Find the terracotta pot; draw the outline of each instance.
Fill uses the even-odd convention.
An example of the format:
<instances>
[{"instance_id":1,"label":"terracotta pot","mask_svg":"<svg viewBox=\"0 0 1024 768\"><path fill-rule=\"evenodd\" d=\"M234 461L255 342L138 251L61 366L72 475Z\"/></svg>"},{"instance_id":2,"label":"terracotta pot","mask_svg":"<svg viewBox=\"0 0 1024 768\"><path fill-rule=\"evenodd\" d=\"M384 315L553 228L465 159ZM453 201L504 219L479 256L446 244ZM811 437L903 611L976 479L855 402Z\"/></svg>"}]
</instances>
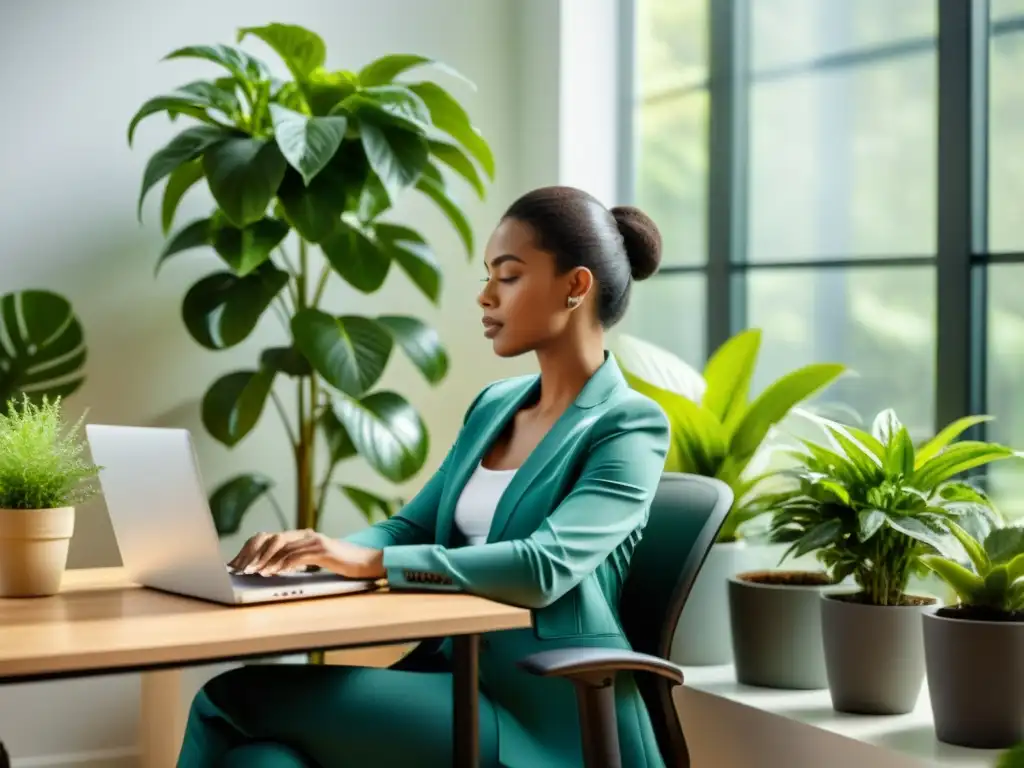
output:
<instances>
[{"instance_id":1,"label":"terracotta pot","mask_svg":"<svg viewBox=\"0 0 1024 768\"><path fill-rule=\"evenodd\" d=\"M70 541L74 530L75 512L73 506L54 509L30 510L0 509L0 597L33 597L53 595L59 591L66 566Z\"/></svg>"}]
</instances>

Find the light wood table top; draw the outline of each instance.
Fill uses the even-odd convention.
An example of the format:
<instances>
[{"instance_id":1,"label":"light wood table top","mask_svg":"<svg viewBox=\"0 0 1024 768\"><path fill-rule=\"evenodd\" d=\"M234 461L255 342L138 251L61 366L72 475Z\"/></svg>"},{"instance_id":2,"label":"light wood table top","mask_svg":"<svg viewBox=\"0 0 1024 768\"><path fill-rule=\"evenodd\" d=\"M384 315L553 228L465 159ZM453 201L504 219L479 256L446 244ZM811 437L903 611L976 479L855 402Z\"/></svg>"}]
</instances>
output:
<instances>
[{"instance_id":1,"label":"light wood table top","mask_svg":"<svg viewBox=\"0 0 1024 768\"><path fill-rule=\"evenodd\" d=\"M60 594L48 598L0 599L0 680L33 679L104 672L125 672L310 650L358 646L531 627L531 611L464 594L384 591L251 606L225 606L142 588L130 582L121 568L69 570Z\"/></svg>"}]
</instances>

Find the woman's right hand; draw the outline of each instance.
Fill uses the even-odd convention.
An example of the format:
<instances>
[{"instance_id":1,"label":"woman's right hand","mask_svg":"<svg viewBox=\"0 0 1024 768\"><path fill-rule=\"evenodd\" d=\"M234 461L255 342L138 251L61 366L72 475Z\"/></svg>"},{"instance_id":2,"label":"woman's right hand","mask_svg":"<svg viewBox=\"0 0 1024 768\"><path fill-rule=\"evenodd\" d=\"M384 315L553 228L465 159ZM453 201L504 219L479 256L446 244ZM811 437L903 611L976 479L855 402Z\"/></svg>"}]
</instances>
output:
<instances>
[{"instance_id":1,"label":"woman's right hand","mask_svg":"<svg viewBox=\"0 0 1024 768\"><path fill-rule=\"evenodd\" d=\"M233 572L245 574L252 574L260 572L280 549L286 545L296 541L314 536L315 532L308 529L272 533L259 533L248 539L239 552L227 565Z\"/></svg>"}]
</instances>

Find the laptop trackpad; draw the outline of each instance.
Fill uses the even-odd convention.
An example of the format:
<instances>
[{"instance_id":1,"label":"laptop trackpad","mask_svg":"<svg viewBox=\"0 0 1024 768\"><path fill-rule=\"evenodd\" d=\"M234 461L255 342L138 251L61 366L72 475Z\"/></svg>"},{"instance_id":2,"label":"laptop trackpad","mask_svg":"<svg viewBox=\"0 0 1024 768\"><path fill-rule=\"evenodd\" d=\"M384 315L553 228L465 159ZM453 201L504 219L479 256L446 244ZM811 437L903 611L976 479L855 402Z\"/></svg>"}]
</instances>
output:
<instances>
[{"instance_id":1,"label":"laptop trackpad","mask_svg":"<svg viewBox=\"0 0 1024 768\"><path fill-rule=\"evenodd\" d=\"M354 581L327 571L317 571L315 572L306 572L290 573L268 576L262 576L258 574L242 574L234 573L230 574L233 586L237 589L245 589L301 586L305 585Z\"/></svg>"}]
</instances>

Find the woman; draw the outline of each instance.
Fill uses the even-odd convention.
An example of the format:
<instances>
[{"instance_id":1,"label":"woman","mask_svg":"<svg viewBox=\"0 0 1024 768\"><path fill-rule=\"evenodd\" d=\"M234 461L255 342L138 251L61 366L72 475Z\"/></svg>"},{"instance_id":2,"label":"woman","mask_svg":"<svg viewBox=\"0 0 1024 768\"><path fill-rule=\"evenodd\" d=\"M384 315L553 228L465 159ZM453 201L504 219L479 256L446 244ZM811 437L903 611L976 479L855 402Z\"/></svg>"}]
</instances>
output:
<instances>
[{"instance_id":1,"label":"woman","mask_svg":"<svg viewBox=\"0 0 1024 768\"><path fill-rule=\"evenodd\" d=\"M565 681L530 676L515 663L538 650L581 645L628 648L618 617L618 599L668 448L668 424L659 407L630 389L604 345L604 331L624 317L633 281L653 275L660 261L660 234L650 218L633 207L607 209L592 196L573 188L552 187L530 192L512 205L489 240L485 255L486 281L479 297L485 334L502 358L536 352L541 374L500 381L485 388L470 407L457 440L437 473L398 515L340 541L303 531L253 537L230 564L245 571L268 574L313 565L353 578L387 578L390 587L465 591L534 610L533 629L486 634L480 643L480 765L566 768L582 764L574 688ZM178 766L287 766L417 768L452 765L452 685L445 642L427 671L287 665L241 667L210 681L194 701ZM625 674L616 686L621 747L626 768L662 767L649 718L632 678Z\"/></svg>"}]
</instances>

